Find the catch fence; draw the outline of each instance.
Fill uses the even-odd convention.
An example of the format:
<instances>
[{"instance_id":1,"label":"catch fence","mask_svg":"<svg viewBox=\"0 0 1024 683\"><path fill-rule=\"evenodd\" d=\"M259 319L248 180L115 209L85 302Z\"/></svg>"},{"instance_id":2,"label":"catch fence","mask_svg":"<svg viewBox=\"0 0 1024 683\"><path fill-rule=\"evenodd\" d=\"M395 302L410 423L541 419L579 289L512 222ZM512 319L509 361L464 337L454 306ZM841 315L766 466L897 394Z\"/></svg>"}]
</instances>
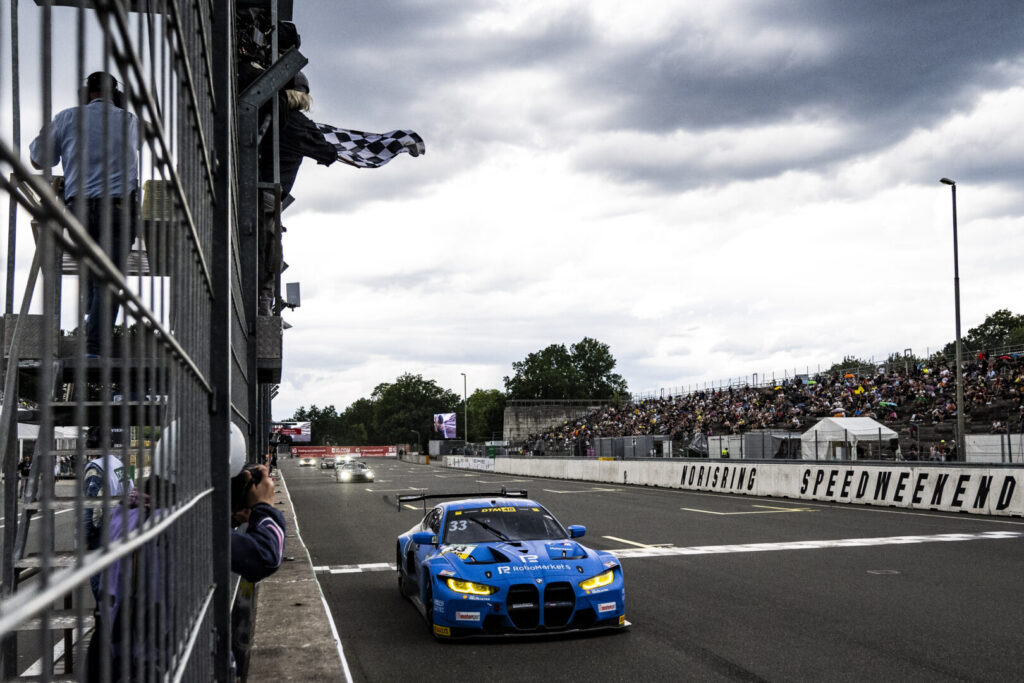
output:
<instances>
[{"instance_id":1,"label":"catch fence","mask_svg":"<svg viewBox=\"0 0 1024 683\"><path fill-rule=\"evenodd\" d=\"M4 3L0 44L11 48L0 79L5 126L0 138L0 200L8 206L6 305L2 331L4 372L0 435L3 452L3 554L0 605L0 673L4 679L97 680L228 680L233 677L231 609L237 578L230 573L230 424L246 435L246 458L253 462L266 448L271 390L280 373L280 320L259 320L251 275L260 266L256 205L238 200L257 185L255 166L239 160L256 154L259 135L238 128L235 64L236 3L207 0L184 4L167 0L37 0L36 4ZM38 429L26 467L19 469L19 424ZM102 495L91 496L88 485L96 464L101 468ZM242 4L276 11L277 0ZM92 72L106 72L117 81L89 77Z\"/></svg>"}]
</instances>

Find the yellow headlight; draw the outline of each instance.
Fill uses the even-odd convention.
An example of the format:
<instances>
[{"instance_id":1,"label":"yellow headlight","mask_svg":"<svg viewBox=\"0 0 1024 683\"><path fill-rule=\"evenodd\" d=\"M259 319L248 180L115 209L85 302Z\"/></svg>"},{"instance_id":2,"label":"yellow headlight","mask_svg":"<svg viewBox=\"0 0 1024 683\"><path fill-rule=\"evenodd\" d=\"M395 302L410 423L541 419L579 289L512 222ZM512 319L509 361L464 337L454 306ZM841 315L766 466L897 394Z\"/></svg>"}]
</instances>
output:
<instances>
[{"instance_id":1,"label":"yellow headlight","mask_svg":"<svg viewBox=\"0 0 1024 683\"><path fill-rule=\"evenodd\" d=\"M580 587L585 590L590 590L611 584L614 577L614 570L610 570L579 583Z\"/></svg>"},{"instance_id":2,"label":"yellow headlight","mask_svg":"<svg viewBox=\"0 0 1024 683\"><path fill-rule=\"evenodd\" d=\"M496 592L497 588L485 585L457 579L449 578L447 582L448 587L455 592L460 593L479 595L489 595Z\"/></svg>"}]
</instances>

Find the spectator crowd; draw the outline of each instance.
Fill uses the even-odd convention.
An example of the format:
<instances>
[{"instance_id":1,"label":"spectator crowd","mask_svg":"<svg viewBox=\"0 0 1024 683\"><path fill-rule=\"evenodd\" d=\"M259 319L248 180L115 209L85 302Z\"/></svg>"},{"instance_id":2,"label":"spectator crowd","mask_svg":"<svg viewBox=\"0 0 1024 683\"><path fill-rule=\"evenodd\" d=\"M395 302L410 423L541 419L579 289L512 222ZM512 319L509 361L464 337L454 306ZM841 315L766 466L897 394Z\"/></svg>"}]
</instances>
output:
<instances>
[{"instance_id":1,"label":"spectator crowd","mask_svg":"<svg viewBox=\"0 0 1024 683\"><path fill-rule=\"evenodd\" d=\"M747 386L698 391L689 394L633 401L609 406L528 438L526 448L535 451L568 450L580 442L587 448L594 438L667 434L675 442L688 443L696 435L712 436L764 429L805 431L823 417L869 417L916 438L919 429L957 420L955 365L936 358L927 361L890 363L870 370L835 370L805 379L787 379L771 386ZM963 364L966 432L1000 433L1022 430L1024 419L1024 354L991 356L983 352Z\"/></svg>"}]
</instances>

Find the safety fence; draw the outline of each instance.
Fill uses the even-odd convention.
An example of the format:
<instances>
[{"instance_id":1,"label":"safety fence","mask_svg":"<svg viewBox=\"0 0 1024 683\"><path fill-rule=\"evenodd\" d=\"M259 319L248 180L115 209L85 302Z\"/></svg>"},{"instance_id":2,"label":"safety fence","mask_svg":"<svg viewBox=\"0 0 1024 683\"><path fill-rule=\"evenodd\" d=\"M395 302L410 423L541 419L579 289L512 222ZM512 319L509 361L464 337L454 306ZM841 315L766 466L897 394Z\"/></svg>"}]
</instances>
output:
<instances>
[{"instance_id":1,"label":"safety fence","mask_svg":"<svg viewBox=\"0 0 1024 683\"><path fill-rule=\"evenodd\" d=\"M36 4L3 3L0 45L11 47L0 78L4 128L0 137L0 200L8 209L3 401L0 422L4 481L0 672L5 680L227 680L232 677L230 610L233 586L229 563L229 425L234 422L247 436L251 451L258 451L269 400L253 378L255 311L240 293L249 258L238 231L238 137L235 130L233 2L37 0ZM19 456L19 429L35 434L32 452Z\"/></svg>"}]
</instances>

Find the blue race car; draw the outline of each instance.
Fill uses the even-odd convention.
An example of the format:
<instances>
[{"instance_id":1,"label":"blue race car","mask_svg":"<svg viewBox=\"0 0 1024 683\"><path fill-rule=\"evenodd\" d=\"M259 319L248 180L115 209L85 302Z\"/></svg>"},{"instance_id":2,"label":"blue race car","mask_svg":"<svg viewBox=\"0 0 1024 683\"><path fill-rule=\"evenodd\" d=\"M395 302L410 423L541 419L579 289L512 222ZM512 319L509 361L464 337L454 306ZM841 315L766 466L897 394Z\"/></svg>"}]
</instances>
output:
<instances>
[{"instance_id":1,"label":"blue race car","mask_svg":"<svg viewBox=\"0 0 1024 683\"><path fill-rule=\"evenodd\" d=\"M588 549L573 539L584 536L585 527L576 525L565 528L541 504L525 498L526 491L504 492L500 494L398 495L398 504L444 498L461 498L437 504L411 529L398 537L396 553L399 589L422 612L434 637L443 639L478 636L563 634L587 630L627 628L623 574L619 561L610 553Z\"/></svg>"}]
</instances>

